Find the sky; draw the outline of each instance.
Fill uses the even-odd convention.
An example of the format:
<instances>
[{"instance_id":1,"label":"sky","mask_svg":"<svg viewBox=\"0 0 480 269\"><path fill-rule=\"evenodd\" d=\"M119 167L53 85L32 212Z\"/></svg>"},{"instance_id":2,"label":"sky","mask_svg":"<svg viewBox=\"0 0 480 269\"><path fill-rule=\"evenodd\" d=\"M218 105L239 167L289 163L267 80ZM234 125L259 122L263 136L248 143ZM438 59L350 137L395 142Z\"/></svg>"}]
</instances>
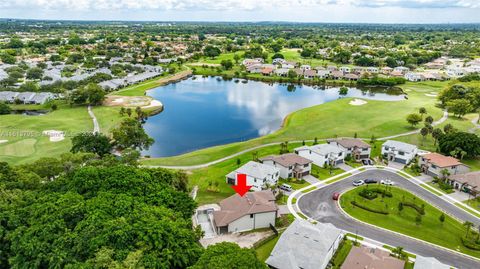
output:
<instances>
[{"instance_id":1,"label":"sky","mask_svg":"<svg viewBox=\"0 0 480 269\"><path fill-rule=\"evenodd\" d=\"M257 0L0 0L0 18L39 19L64 20L123 20L134 21L138 20L161 21L281 21L304 22L337 22L360 23L480 23L480 0L271 0L267 1Z\"/></svg>"}]
</instances>

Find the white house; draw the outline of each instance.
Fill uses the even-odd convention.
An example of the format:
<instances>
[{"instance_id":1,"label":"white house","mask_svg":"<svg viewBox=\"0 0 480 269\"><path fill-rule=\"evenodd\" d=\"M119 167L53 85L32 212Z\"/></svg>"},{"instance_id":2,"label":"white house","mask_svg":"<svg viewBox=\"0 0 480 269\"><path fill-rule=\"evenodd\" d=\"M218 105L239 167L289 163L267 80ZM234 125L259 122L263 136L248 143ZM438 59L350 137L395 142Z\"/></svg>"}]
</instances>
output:
<instances>
[{"instance_id":1,"label":"white house","mask_svg":"<svg viewBox=\"0 0 480 269\"><path fill-rule=\"evenodd\" d=\"M270 225L275 226L275 221L277 216L278 208L275 202L275 197L271 190L263 190L265 191L253 192L249 192L242 196L235 194L221 201L219 205L221 209L213 212L213 222L218 234L247 231L262 228L268 228Z\"/></svg>"},{"instance_id":2,"label":"white house","mask_svg":"<svg viewBox=\"0 0 480 269\"><path fill-rule=\"evenodd\" d=\"M345 73L349 73L351 72L351 68L347 66L341 66L339 69L339 71L341 71Z\"/></svg>"},{"instance_id":3,"label":"white house","mask_svg":"<svg viewBox=\"0 0 480 269\"><path fill-rule=\"evenodd\" d=\"M300 69L305 70L311 70L311 66L309 65L302 65L301 64Z\"/></svg>"},{"instance_id":4,"label":"white house","mask_svg":"<svg viewBox=\"0 0 480 269\"><path fill-rule=\"evenodd\" d=\"M226 175L226 181L228 184L235 185L237 184L237 174L246 174L247 180L247 185L252 186L251 190L256 191L260 191L268 185L275 185L279 178L279 169L273 166L263 164L252 161L249 162L237 169L233 171Z\"/></svg>"},{"instance_id":5,"label":"white house","mask_svg":"<svg viewBox=\"0 0 480 269\"><path fill-rule=\"evenodd\" d=\"M343 139L336 139L328 140L327 143L331 145L334 145L341 148L344 152L345 151L347 156L351 156L354 160L368 159L370 158L371 150L371 146L367 143L361 140L362 139L341 138Z\"/></svg>"},{"instance_id":6,"label":"white house","mask_svg":"<svg viewBox=\"0 0 480 269\"><path fill-rule=\"evenodd\" d=\"M322 167L326 164L330 164L334 166L338 164L343 163L346 156L346 152L340 148L340 147L328 144L317 144L319 145L307 146L303 146L295 149L295 153L303 157L313 161L313 163L321 167Z\"/></svg>"},{"instance_id":7,"label":"white house","mask_svg":"<svg viewBox=\"0 0 480 269\"><path fill-rule=\"evenodd\" d=\"M391 140L387 140L382 146L381 155L386 158L390 161L406 164L410 163L416 156L418 150L417 146L410 144L402 142Z\"/></svg>"},{"instance_id":8,"label":"white house","mask_svg":"<svg viewBox=\"0 0 480 269\"><path fill-rule=\"evenodd\" d=\"M281 269L322 269L326 268L340 244L344 236L341 230L328 223L318 223L314 224L302 219L297 219L283 232L271 253L266 262L270 268Z\"/></svg>"},{"instance_id":9,"label":"white house","mask_svg":"<svg viewBox=\"0 0 480 269\"><path fill-rule=\"evenodd\" d=\"M318 70L317 72L317 76L320 78L325 78L329 77L329 76L331 72L328 70Z\"/></svg>"},{"instance_id":10,"label":"white house","mask_svg":"<svg viewBox=\"0 0 480 269\"><path fill-rule=\"evenodd\" d=\"M283 62L281 66L283 68L288 69L292 69L296 67L296 63L295 62L291 62L285 61L287 62Z\"/></svg>"},{"instance_id":11,"label":"white house","mask_svg":"<svg viewBox=\"0 0 480 269\"><path fill-rule=\"evenodd\" d=\"M379 73L379 69L376 67L367 67L366 70L368 73Z\"/></svg>"},{"instance_id":12,"label":"white house","mask_svg":"<svg viewBox=\"0 0 480 269\"><path fill-rule=\"evenodd\" d=\"M402 72L400 73L404 74L409 71L411 70L407 67L402 66L398 66L393 69L394 72Z\"/></svg>"},{"instance_id":13,"label":"white house","mask_svg":"<svg viewBox=\"0 0 480 269\"><path fill-rule=\"evenodd\" d=\"M407 72L404 76L405 79L409 81L416 82L425 80L425 78L422 74L414 72Z\"/></svg>"},{"instance_id":14,"label":"white house","mask_svg":"<svg viewBox=\"0 0 480 269\"><path fill-rule=\"evenodd\" d=\"M312 161L293 153L289 153L278 156L269 156L261 159L262 163L268 165L273 166L279 169L280 173L280 177L285 179L290 178L301 178L305 176L310 174Z\"/></svg>"},{"instance_id":15,"label":"white house","mask_svg":"<svg viewBox=\"0 0 480 269\"><path fill-rule=\"evenodd\" d=\"M449 175L454 175L461 174L469 172L470 168L466 165L462 163L457 159L449 156L445 156L441 154L437 153L428 153L430 154L425 154L420 157L418 163L421 168L422 172L431 176L438 177L442 177L442 170L448 171Z\"/></svg>"}]
</instances>

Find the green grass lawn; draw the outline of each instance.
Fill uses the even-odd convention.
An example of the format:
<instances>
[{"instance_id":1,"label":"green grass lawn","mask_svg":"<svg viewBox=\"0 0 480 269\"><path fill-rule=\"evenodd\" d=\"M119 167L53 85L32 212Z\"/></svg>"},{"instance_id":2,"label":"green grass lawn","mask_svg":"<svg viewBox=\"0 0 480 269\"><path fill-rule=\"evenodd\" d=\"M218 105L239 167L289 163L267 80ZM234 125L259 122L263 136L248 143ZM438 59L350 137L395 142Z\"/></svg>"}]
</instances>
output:
<instances>
[{"instance_id":1,"label":"green grass lawn","mask_svg":"<svg viewBox=\"0 0 480 269\"><path fill-rule=\"evenodd\" d=\"M452 189L445 190L441 188L440 187L437 183L431 182L426 183L430 186L431 186L437 190L443 193L448 194L449 194L456 192Z\"/></svg>"},{"instance_id":2,"label":"green grass lawn","mask_svg":"<svg viewBox=\"0 0 480 269\"><path fill-rule=\"evenodd\" d=\"M211 166L207 168L197 169L188 171L189 177L189 183L190 187L197 185L199 188L196 199L199 204L215 203L235 193L234 190L226 182L225 175L238 168L237 162L237 158L240 159L240 166L253 159L253 151L239 156ZM280 145L275 145L256 150L258 159L269 155L278 155L280 150ZM289 149L291 153L294 148L302 146L302 143L289 143ZM293 188L298 187L301 184L289 183Z\"/></svg>"},{"instance_id":3,"label":"green grass lawn","mask_svg":"<svg viewBox=\"0 0 480 269\"><path fill-rule=\"evenodd\" d=\"M340 204L345 211L350 215L355 218L368 223L407 235L470 255L480 258L480 251L471 250L463 246L460 238L466 234L466 228L458 221L447 215L443 224L439 221L440 211L426 202L408 192L398 188L392 188L391 191L394 196L390 198L386 197L382 199L380 196L372 200L368 200L358 195L361 190L368 187L364 186L350 190L341 196ZM414 203L418 206L425 205L425 215L423 216L420 224L416 223L415 219L418 214L417 211L412 208L404 206L404 208L399 214L398 205L401 202L410 202ZM351 201L355 201L373 208L386 210L390 213L386 215L371 212L352 205Z\"/></svg>"},{"instance_id":4,"label":"green grass lawn","mask_svg":"<svg viewBox=\"0 0 480 269\"><path fill-rule=\"evenodd\" d=\"M330 172L330 169L328 168L319 167L319 166L312 164L312 170L311 172L313 176L318 178L320 180L324 180L339 174L343 173L344 171L338 168L333 168Z\"/></svg>"},{"instance_id":5,"label":"green grass lawn","mask_svg":"<svg viewBox=\"0 0 480 269\"><path fill-rule=\"evenodd\" d=\"M353 242L347 239L344 239L337 250L332 259L333 266L332 268L336 269L340 269L342 264L343 264L351 250L353 246Z\"/></svg>"},{"instance_id":6,"label":"green grass lawn","mask_svg":"<svg viewBox=\"0 0 480 269\"><path fill-rule=\"evenodd\" d=\"M433 85L425 89L408 82L403 88L409 89L409 99L396 102L389 102L369 100L367 104L360 106L353 106L348 103L352 99L346 98L312 107L306 108L290 114L285 121L284 127L272 134L244 142L240 142L212 147L177 156L162 158L147 159L142 162L148 165L190 165L208 162L234 153L239 151L270 142L319 138L330 138L336 135L352 137L356 132L360 138L369 138L373 135L379 137L391 135L410 131L414 129L406 123L405 117L409 114L417 112L420 107L425 107L431 116L435 119L439 119L442 114L441 110L435 106L435 98L429 97L424 94L436 90L440 90L444 84L432 83Z\"/></svg>"},{"instance_id":7,"label":"green grass lawn","mask_svg":"<svg viewBox=\"0 0 480 269\"><path fill-rule=\"evenodd\" d=\"M274 248L280 237L281 233L279 235L274 237L268 241L256 248L255 249L258 259L264 262L267 260Z\"/></svg>"}]
</instances>

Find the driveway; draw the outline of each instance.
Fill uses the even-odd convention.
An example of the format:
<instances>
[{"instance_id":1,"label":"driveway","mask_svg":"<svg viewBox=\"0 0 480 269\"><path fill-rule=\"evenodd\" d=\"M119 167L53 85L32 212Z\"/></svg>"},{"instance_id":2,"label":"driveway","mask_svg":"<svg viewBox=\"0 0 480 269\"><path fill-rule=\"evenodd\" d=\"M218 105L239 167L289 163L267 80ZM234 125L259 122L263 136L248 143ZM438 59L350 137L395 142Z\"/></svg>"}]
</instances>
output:
<instances>
[{"instance_id":1,"label":"driveway","mask_svg":"<svg viewBox=\"0 0 480 269\"><path fill-rule=\"evenodd\" d=\"M391 161L388 162L388 167L389 167L401 170L405 167L405 164L400 163Z\"/></svg>"},{"instance_id":2,"label":"driveway","mask_svg":"<svg viewBox=\"0 0 480 269\"><path fill-rule=\"evenodd\" d=\"M307 175L303 177L304 180L311 184L314 184L319 182L321 180L319 180L315 177L311 175Z\"/></svg>"},{"instance_id":3,"label":"driveway","mask_svg":"<svg viewBox=\"0 0 480 269\"><path fill-rule=\"evenodd\" d=\"M365 171L311 192L304 195L298 199L298 206L302 213L317 221L325 223L331 223L338 228L355 234L355 233L392 246L402 246L407 251L427 257L434 257L442 262L459 268L466 269L480 268L480 262L462 255L427 244L421 242L410 238L386 231L358 222L347 216L343 215L338 207L337 202L331 199L331 194L335 192L343 192L351 188L354 180L370 178L379 180L387 178L395 182L397 186L406 189L430 203L442 209L449 214L462 221L470 221L476 225L480 224L480 219L471 215L431 193L423 188L395 173L385 170L376 169Z\"/></svg>"},{"instance_id":4,"label":"driveway","mask_svg":"<svg viewBox=\"0 0 480 269\"><path fill-rule=\"evenodd\" d=\"M422 175L415 177L419 180L425 183L427 183L433 181L434 179L433 177L428 175L422 174Z\"/></svg>"}]
</instances>

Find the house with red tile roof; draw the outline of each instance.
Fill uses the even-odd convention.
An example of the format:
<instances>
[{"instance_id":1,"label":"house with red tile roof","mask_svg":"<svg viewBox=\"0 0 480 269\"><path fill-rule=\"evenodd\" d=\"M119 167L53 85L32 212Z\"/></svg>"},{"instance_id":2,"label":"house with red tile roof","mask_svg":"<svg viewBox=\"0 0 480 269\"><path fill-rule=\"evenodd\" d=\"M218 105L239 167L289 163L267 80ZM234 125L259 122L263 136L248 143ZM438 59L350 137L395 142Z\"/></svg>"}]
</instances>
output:
<instances>
[{"instance_id":1,"label":"house with red tile roof","mask_svg":"<svg viewBox=\"0 0 480 269\"><path fill-rule=\"evenodd\" d=\"M453 157L447 156L437 153L428 153L420 156L419 161L419 165L421 168L422 172L428 175L435 177L443 177L442 171L447 170L449 175L454 175L461 174L469 172L470 168L466 165L462 163L457 159Z\"/></svg>"}]
</instances>

